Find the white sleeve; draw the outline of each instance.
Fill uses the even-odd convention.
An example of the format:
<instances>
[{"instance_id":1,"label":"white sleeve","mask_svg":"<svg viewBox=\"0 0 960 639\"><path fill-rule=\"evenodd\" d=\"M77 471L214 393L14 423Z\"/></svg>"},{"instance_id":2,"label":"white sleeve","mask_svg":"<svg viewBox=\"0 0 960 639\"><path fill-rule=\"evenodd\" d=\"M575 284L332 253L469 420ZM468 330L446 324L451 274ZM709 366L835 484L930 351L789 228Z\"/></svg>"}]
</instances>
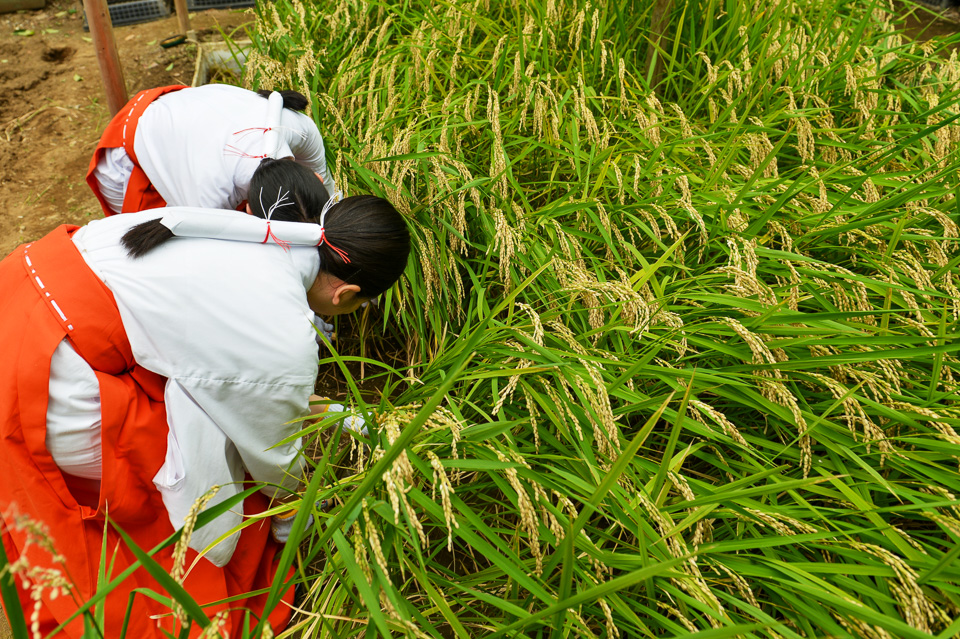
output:
<instances>
[{"instance_id":1,"label":"white sleeve","mask_svg":"<svg viewBox=\"0 0 960 639\"><path fill-rule=\"evenodd\" d=\"M302 477L303 462L299 455L300 438L281 445L277 443L295 435L302 426L295 420L306 415L312 387L306 386L190 378L169 379L166 395L168 419L171 429L188 441L198 436L199 431L216 429L222 433L236 449L243 466L254 480L280 485L289 489L297 488Z\"/></svg>"},{"instance_id":2,"label":"white sleeve","mask_svg":"<svg viewBox=\"0 0 960 639\"><path fill-rule=\"evenodd\" d=\"M278 442L294 435L300 428L299 423L285 423L304 414L313 387L188 378L169 379L164 392L169 429L166 459L153 481L160 492L174 529L180 528L194 503L214 486L222 486L211 506L241 492L246 471L255 480L280 485L292 490L299 485L303 471L303 459L299 454L300 438L276 447ZM241 511L239 507L194 533L189 546L200 551L241 523ZM228 562L234 551L238 536L235 532L207 553L207 558L221 566ZM272 496L278 489L270 487L263 491Z\"/></svg>"},{"instance_id":3,"label":"white sleeve","mask_svg":"<svg viewBox=\"0 0 960 639\"><path fill-rule=\"evenodd\" d=\"M122 209L126 188L135 166L123 147L107 148L95 167L93 174L100 188L101 195L114 213L120 213Z\"/></svg>"},{"instance_id":4,"label":"white sleeve","mask_svg":"<svg viewBox=\"0 0 960 639\"><path fill-rule=\"evenodd\" d=\"M90 365L76 352L68 340L64 339L58 345L51 358L49 379L46 427L46 446L58 467L66 473L89 479L100 480L102 476L101 415L101 405L99 381Z\"/></svg>"},{"instance_id":5,"label":"white sleeve","mask_svg":"<svg viewBox=\"0 0 960 639\"><path fill-rule=\"evenodd\" d=\"M336 185L327 165L324 144L321 134L312 120L306 115L287 110L284 114L285 118L288 113L296 117L295 126L288 134L287 142L295 160L299 163L308 167L319 174L331 198L336 191Z\"/></svg>"}]
</instances>

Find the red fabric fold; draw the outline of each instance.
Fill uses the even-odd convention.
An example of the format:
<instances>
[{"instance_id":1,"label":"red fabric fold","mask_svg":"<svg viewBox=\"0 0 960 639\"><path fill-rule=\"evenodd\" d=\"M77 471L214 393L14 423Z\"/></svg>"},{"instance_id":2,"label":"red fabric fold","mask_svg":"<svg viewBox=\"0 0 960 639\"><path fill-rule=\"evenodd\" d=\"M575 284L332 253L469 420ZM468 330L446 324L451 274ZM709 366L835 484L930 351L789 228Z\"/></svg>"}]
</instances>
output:
<instances>
[{"instance_id":1,"label":"red fabric fold","mask_svg":"<svg viewBox=\"0 0 960 639\"><path fill-rule=\"evenodd\" d=\"M114 214L101 194L99 185L94 175L95 168L107 149L123 147L134 165L124 196L122 212L132 212L165 207L167 203L157 191L139 165L134 149L134 138L139 119L149 104L162 95L188 87L181 85L156 88L142 91L137 94L114 116L105 129L91 160L86 177L86 181L99 201L106 216Z\"/></svg>"}]
</instances>

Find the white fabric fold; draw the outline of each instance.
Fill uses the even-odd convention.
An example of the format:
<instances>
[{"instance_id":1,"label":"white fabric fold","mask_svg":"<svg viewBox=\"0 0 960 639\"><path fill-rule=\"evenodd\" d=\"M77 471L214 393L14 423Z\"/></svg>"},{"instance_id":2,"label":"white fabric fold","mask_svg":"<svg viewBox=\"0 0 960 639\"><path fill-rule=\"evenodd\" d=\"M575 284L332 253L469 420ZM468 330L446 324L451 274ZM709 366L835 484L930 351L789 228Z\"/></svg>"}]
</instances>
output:
<instances>
[{"instance_id":1,"label":"white fabric fold","mask_svg":"<svg viewBox=\"0 0 960 639\"><path fill-rule=\"evenodd\" d=\"M178 207L164 210L160 223L178 237L190 237L262 243L284 243L297 246L315 246L319 243L321 235L321 227L316 224L298 222L270 221L255 216L239 214L235 211L202 209L190 207Z\"/></svg>"}]
</instances>

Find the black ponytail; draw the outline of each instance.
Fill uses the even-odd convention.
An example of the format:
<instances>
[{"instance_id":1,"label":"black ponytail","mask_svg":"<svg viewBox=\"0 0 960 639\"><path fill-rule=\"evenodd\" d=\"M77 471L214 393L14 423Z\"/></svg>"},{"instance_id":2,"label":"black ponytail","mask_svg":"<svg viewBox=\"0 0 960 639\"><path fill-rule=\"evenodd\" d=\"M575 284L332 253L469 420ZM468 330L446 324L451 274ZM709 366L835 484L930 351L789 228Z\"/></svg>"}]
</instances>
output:
<instances>
[{"instance_id":1,"label":"black ponytail","mask_svg":"<svg viewBox=\"0 0 960 639\"><path fill-rule=\"evenodd\" d=\"M295 111L301 112L305 110L309 104L308 99L299 92L291 90L276 91L283 97L283 107ZM261 97L268 98L273 91L264 89L256 91Z\"/></svg>"},{"instance_id":2,"label":"black ponytail","mask_svg":"<svg viewBox=\"0 0 960 639\"><path fill-rule=\"evenodd\" d=\"M162 224L160 218L132 226L121 238L121 244L127 251L129 257L136 258L140 257L174 237L172 231Z\"/></svg>"}]
</instances>

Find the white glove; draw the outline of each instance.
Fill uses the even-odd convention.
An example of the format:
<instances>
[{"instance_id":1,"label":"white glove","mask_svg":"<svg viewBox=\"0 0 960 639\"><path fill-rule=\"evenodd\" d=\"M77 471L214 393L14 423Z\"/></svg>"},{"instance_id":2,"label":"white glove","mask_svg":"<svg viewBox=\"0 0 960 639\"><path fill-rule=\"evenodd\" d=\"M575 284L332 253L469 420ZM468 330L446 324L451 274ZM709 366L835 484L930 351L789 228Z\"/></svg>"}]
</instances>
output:
<instances>
[{"instance_id":1,"label":"white glove","mask_svg":"<svg viewBox=\"0 0 960 639\"><path fill-rule=\"evenodd\" d=\"M275 515L271 517L271 533L275 541L279 543L285 544L289 539L293 524L297 514L297 510L292 510L287 513ZM314 521L313 514L311 513L304 528L305 533L312 527Z\"/></svg>"},{"instance_id":2,"label":"white glove","mask_svg":"<svg viewBox=\"0 0 960 639\"><path fill-rule=\"evenodd\" d=\"M275 515L271 517L271 533L275 541L279 543L287 543L292 529L293 523L298 511L295 508L287 513ZM327 500L317 501L317 509L321 511L326 511L332 503ZM314 518L312 512L308 517L304 530L305 533L310 530L314 523Z\"/></svg>"},{"instance_id":3,"label":"white glove","mask_svg":"<svg viewBox=\"0 0 960 639\"><path fill-rule=\"evenodd\" d=\"M322 344L322 339L330 343L335 336L334 331L334 325L326 322L319 316L315 314L314 323L315 327L317 330L317 337L316 337L318 344Z\"/></svg>"},{"instance_id":4,"label":"white glove","mask_svg":"<svg viewBox=\"0 0 960 639\"><path fill-rule=\"evenodd\" d=\"M370 305L379 308L379 295L361 304L359 308L366 308Z\"/></svg>"},{"instance_id":5,"label":"white glove","mask_svg":"<svg viewBox=\"0 0 960 639\"><path fill-rule=\"evenodd\" d=\"M365 420L361 417L350 415L340 420L341 426L351 431L359 433L365 436L368 434L368 430L365 424ZM328 407L326 412L345 412L345 407L340 404L330 404Z\"/></svg>"}]
</instances>

